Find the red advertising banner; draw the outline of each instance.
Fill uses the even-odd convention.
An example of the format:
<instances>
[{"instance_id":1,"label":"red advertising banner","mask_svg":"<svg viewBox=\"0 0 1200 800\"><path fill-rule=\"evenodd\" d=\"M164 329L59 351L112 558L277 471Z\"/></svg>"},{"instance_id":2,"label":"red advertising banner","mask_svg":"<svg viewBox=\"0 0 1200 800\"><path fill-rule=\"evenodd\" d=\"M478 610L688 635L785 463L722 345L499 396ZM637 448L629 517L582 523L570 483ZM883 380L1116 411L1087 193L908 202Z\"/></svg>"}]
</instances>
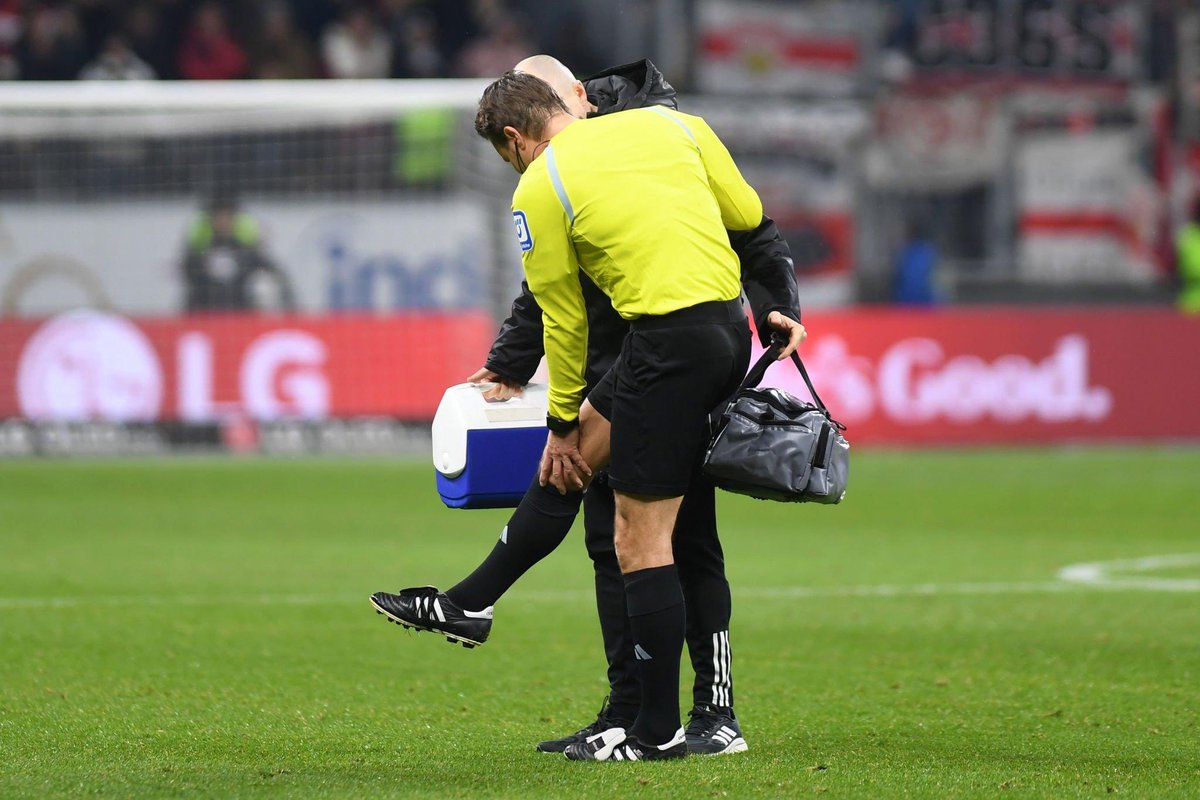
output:
<instances>
[{"instance_id":1,"label":"red advertising banner","mask_svg":"<svg viewBox=\"0 0 1200 800\"><path fill-rule=\"evenodd\" d=\"M482 365L495 330L493 320L484 312L420 313L386 316L351 315L320 318L228 315L151 319L131 319L89 311L71 313L43 321L0 321L0 417L21 417L42 421L159 421L207 422L238 417L271 419L385 416L416 420L430 420L446 387L461 382Z\"/></svg>"},{"instance_id":2,"label":"red advertising banner","mask_svg":"<svg viewBox=\"0 0 1200 800\"><path fill-rule=\"evenodd\" d=\"M1028 443L1138 439L1200 439L1200 318L1189 318L1169 310L1033 310L997 308L957 310L870 310L814 314L804 317L810 336L803 347L803 357L819 393L854 443L923 444ZM764 382L807 398L802 381L791 363L773 365Z\"/></svg>"},{"instance_id":3,"label":"red advertising banner","mask_svg":"<svg viewBox=\"0 0 1200 800\"><path fill-rule=\"evenodd\" d=\"M994 308L919 311L875 309L806 314L810 336L802 351L818 390L854 444L961 444L1200 439L1200 320L1165 309L1105 309L1049 310ZM315 419L379 416L416 421L430 420L445 388L462 381L481 365L496 327L485 313L310 317L223 316L133 320L94 312L80 312L40 321L0 321L0 416L46 421L181 421ZM801 378L789 362L772 366L764 383L807 397Z\"/></svg>"}]
</instances>

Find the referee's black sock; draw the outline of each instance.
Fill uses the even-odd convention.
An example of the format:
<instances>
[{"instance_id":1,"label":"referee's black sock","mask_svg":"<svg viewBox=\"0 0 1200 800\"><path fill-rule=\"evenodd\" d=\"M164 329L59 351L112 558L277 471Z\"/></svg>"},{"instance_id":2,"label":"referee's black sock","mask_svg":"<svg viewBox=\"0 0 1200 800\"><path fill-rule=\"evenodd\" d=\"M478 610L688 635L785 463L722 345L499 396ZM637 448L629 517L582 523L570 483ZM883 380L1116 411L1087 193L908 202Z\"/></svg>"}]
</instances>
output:
<instances>
[{"instance_id":1,"label":"referee's black sock","mask_svg":"<svg viewBox=\"0 0 1200 800\"><path fill-rule=\"evenodd\" d=\"M671 740L680 726L679 689L680 662L685 632L685 605L676 567L673 564L630 572L624 576L627 602L641 682L641 708L630 733L645 744L661 745Z\"/></svg>"},{"instance_id":2,"label":"referee's black sock","mask_svg":"<svg viewBox=\"0 0 1200 800\"><path fill-rule=\"evenodd\" d=\"M580 491L561 495L551 486L541 487L536 476L503 531L500 539L483 563L464 579L445 592L451 601L465 610L478 611L494 604L529 568L548 555L561 543L570 529L578 512L584 493Z\"/></svg>"}]
</instances>

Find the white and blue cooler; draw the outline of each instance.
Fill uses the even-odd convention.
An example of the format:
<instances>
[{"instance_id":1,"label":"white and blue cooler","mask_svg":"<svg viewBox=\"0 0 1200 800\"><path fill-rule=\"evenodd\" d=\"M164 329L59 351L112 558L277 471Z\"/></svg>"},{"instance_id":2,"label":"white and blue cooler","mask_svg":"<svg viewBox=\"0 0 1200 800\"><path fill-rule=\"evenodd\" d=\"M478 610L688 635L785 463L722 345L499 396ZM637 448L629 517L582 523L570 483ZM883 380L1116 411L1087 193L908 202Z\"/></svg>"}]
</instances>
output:
<instances>
[{"instance_id":1,"label":"white and blue cooler","mask_svg":"<svg viewBox=\"0 0 1200 800\"><path fill-rule=\"evenodd\" d=\"M491 385L466 383L447 388L436 412L432 427L432 452L439 495L446 506L453 508L488 508L515 507L528 488L537 470L546 442L547 387L543 384L528 384L521 396L502 402L487 402L482 393Z\"/></svg>"}]
</instances>

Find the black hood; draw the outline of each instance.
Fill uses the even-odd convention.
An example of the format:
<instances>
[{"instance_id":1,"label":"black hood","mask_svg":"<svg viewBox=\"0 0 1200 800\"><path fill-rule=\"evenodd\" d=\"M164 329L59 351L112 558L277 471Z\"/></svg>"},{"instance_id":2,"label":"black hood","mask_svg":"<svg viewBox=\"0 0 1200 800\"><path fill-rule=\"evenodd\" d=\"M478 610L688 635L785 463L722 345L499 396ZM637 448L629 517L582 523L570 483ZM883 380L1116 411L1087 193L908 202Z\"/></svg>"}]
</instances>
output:
<instances>
[{"instance_id":1,"label":"black hood","mask_svg":"<svg viewBox=\"0 0 1200 800\"><path fill-rule=\"evenodd\" d=\"M665 79L656 66L648 58L609 68L582 80L589 100L598 109L590 116L598 116L619 111L657 105L677 109L676 91Z\"/></svg>"}]
</instances>

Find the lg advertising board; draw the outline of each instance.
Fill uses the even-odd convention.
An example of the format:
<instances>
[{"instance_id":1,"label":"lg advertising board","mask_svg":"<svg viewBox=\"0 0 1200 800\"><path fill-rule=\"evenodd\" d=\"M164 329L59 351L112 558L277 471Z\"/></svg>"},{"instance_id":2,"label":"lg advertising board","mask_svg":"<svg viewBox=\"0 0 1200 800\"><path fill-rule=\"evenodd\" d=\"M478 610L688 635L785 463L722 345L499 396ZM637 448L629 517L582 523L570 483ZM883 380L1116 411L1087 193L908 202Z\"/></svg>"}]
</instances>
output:
<instances>
[{"instance_id":1,"label":"lg advertising board","mask_svg":"<svg viewBox=\"0 0 1200 800\"><path fill-rule=\"evenodd\" d=\"M461 382L481 365L495 327L484 312L420 313L379 317L359 314L322 318L231 315L133 319L91 311L77 311L43 321L0 321L0 418L20 417L37 421L185 422L206 423L241 417L256 420L391 417L413 421L430 419L444 387Z\"/></svg>"},{"instance_id":2,"label":"lg advertising board","mask_svg":"<svg viewBox=\"0 0 1200 800\"><path fill-rule=\"evenodd\" d=\"M1200 439L1200 376L1192 362L1200 347L1200 320L1165 310L1025 310L999 309L934 311L864 310L805 315L811 334L802 351L818 389L855 444L922 445ZM424 423L431 419L444 388L461 382L482 363L495 330L491 317L481 312L305 317L235 316L130 319L96 312L79 312L44 320L0 321L0 417L42 421L84 421L202 423L238 418L260 421L384 417ZM793 368L786 364L773 367L765 382L804 397L806 393Z\"/></svg>"}]
</instances>

